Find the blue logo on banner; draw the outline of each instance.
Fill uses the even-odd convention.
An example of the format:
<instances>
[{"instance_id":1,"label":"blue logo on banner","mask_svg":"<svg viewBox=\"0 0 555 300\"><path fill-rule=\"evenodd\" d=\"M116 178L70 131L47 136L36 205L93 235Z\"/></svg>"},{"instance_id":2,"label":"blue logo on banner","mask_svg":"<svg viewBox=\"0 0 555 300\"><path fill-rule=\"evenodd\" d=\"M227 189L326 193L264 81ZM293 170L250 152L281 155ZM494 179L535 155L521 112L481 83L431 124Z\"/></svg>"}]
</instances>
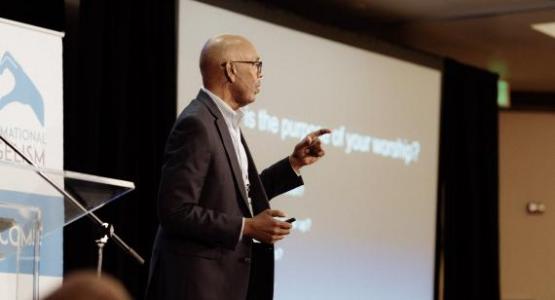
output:
<instances>
[{"instance_id":1,"label":"blue logo on banner","mask_svg":"<svg viewBox=\"0 0 555 300\"><path fill-rule=\"evenodd\" d=\"M47 196L29 193L0 190L0 199L4 204L11 203L39 208L42 212L43 219L42 220L43 234L40 247L40 275L57 276L63 276L63 233L64 217L63 198L56 196ZM31 235L28 230L16 226L8 230L4 230L0 231L0 273L14 273L18 272L22 273L31 274L33 270L33 248L25 244ZM21 241L26 241L23 245L20 255L16 258L15 253L3 253L2 249L13 248ZM20 221L15 217L8 215L2 215L3 218L12 218L16 221ZM21 260L18 267L17 259ZM7 212L2 211L3 214Z\"/></svg>"},{"instance_id":2,"label":"blue logo on banner","mask_svg":"<svg viewBox=\"0 0 555 300\"><path fill-rule=\"evenodd\" d=\"M44 127L44 105L42 96L32 81L13 57L9 52L5 52L0 61L0 87L3 87L0 91L0 110L10 103L17 102L31 107L41 125Z\"/></svg>"}]
</instances>

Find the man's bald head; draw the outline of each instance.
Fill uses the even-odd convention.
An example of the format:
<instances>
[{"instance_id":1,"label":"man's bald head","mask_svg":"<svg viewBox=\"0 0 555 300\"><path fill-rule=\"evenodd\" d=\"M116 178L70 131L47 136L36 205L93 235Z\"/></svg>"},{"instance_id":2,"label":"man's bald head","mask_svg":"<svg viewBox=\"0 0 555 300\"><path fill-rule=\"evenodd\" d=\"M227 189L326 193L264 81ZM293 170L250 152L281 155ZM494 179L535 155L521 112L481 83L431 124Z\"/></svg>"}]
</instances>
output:
<instances>
[{"instance_id":1,"label":"man's bald head","mask_svg":"<svg viewBox=\"0 0 555 300\"><path fill-rule=\"evenodd\" d=\"M214 82L225 78L222 72L222 64L234 60L253 59L247 56L257 55L256 50L250 41L241 36L237 35L223 34L209 39L205 44L201 52L199 65L205 86L213 84Z\"/></svg>"},{"instance_id":2,"label":"man's bald head","mask_svg":"<svg viewBox=\"0 0 555 300\"><path fill-rule=\"evenodd\" d=\"M253 44L242 36L225 34L217 36L212 38L207 41L201 52L199 64L203 80L204 87L216 95L230 106L234 110L253 102L260 90L262 75L261 69L262 63L258 54Z\"/></svg>"}]
</instances>

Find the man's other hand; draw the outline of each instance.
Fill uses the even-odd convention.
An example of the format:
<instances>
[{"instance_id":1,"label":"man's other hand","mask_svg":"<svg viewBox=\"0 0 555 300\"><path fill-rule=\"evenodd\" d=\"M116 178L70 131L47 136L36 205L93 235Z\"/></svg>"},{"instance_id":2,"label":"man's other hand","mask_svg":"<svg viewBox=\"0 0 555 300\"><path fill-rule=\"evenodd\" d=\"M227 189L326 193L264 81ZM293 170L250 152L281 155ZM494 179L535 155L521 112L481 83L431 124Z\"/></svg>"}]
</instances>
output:
<instances>
[{"instance_id":1,"label":"man's other hand","mask_svg":"<svg viewBox=\"0 0 555 300\"><path fill-rule=\"evenodd\" d=\"M289 160L293 168L297 173L303 167L314 163L320 159L325 153L321 146L320 136L331 133L331 129L320 129L309 134L299 143L295 147L293 153L289 156Z\"/></svg>"},{"instance_id":2,"label":"man's other hand","mask_svg":"<svg viewBox=\"0 0 555 300\"><path fill-rule=\"evenodd\" d=\"M243 234L248 237L252 238L265 243L272 244L282 239L289 234L292 227L293 226L289 223L275 219L274 217L285 217L285 215L282 211L268 209L251 218L245 219L245 225Z\"/></svg>"}]
</instances>

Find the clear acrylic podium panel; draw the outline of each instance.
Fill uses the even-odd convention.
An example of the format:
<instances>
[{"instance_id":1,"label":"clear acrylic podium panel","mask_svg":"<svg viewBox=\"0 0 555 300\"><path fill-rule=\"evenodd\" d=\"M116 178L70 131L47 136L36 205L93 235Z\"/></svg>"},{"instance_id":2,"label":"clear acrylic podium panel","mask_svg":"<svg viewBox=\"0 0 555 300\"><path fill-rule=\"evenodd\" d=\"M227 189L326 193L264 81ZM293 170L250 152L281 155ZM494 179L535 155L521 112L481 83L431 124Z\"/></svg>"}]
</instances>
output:
<instances>
[{"instance_id":1,"label":"clear acrylic podium panel","mask_svg":"<svg viewBox=\"0 0 555 300\"><path fill-rule=\"evenodd\" d=\"M37 299L38 278L33 279L33 275L38 275L38 270L33 269L33 261L39 261L38 256L40 249L33 244L26 243L31 239L38 241L52 233L60 234L63 227L80 218L85 216L131 191L135 188L132 182L67 171L40 169L18 163L0 162L0 202L6 210L0 208L0 273L7 271L18 279L14 287L17 296L21 289L28 290L26 296L5 299L30 299L32 293L32 298ZM11 235L16 237L17 233L23 233L18 236L26 241L22 244L5 242ZM39 223L26 223L22 215L39 217ZM72 196L75 202L47 182L50 180ZM28 230L20 230L24 228L31 228L34 224L39 228L32 233ZM32 278L25 282L22 278ZM34 251L29 250L31 245Z\"/></svg>"},{"instance_id":2,"label":"clear acrylic podium panel","mask_svg":"<svg viewBox=\"0 0 555 300\"><path fill-rule=\"evenodd\" d=\"M3 299L26 299L37 298L39 274L40 240L40 232L42 225L42 221L41 210L36 207L0 202L0 271L5 272L9 271L12 275L4 277L1 284L1 288L3 295Z\"/></svg>"},{"instance_id":3,"label":"clear acrylic podium panel","mask_svg":"<svg viewBox=\"0 0 555 300\"><path fill-rule=\"evenodd\" d=\"M33 201L24 201L34 198L38 195L46 197L63 199L63 218L60 214L59 222L43 227L43 234L48 234L48 232L59 229L84 216L89 212L92 212L117 199L135 189L133 182L68 171L45 169L37 168L21 164L17 164L4 162L0 162L0 191L17 191L20 200L16 201L8 199L0 193L0 202L14 202L19 204ZM42 173L60 187L73 196L78 203L75 203L49 184L39 173Z\"/></svg>"}]
</instances>

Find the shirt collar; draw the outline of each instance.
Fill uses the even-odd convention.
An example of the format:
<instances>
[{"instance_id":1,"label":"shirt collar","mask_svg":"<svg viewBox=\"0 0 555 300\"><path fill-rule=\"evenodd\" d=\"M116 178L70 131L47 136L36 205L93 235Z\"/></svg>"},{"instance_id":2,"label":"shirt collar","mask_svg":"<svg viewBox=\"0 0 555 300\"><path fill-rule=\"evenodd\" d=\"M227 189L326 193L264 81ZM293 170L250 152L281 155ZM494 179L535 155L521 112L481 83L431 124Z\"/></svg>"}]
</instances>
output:
<instances>
[{"instance_id":1,"label":"shirt collar","mask_svg":"<svg viewBox=\"0 0 555 300\"><path fill-rule=\"evenodd\" d=\"M242 107L235 111L225 102L219 97L204 87L201 87L201 90L205 92L212 100L217 106L220 111L226 120L230 122L234 128L238 127L244 115Z\"/></svg>"}]
</instances>

